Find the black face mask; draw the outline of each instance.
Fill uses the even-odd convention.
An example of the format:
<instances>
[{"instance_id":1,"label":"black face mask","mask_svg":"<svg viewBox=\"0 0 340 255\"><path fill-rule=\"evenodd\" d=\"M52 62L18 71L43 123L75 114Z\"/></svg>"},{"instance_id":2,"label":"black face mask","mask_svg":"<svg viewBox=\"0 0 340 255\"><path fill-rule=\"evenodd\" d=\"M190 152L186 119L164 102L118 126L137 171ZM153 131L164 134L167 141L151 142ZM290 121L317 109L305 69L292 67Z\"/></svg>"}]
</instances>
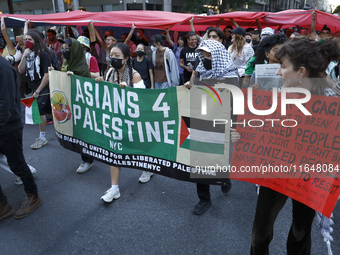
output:
<instances>
[{"instance_id":1,"label":"black face mask","mask_svg":"<svg viewBox=\"0 0 340 255\"><path fill-rule=\"evenodd\" d=\"M61 51L63 55L64 59L69 60L70 58L70 51L68 50L61 50Z\"/></svg>"},{"instance_id":2,"label":"black face mask","mask_svg":"<svg viewBox=\"0 0 340 255\"><path fill-rule=\"evenodd\" d=\"M251 39L246 39L246 42L249 43L251 42Z\"/></svg>"},{"instance_id":3,"label":"black face mask","mask_svg":"<svg viewBox=\"0 0 340 255\"><path fill-rule=\"evenodd\" d=\"M259 44L259 41L257 40L252 40L252 44L255 45Z\"/></svg>"},{"instance_id":4,"label":"black face mask","mask_svg":"<svg viewBox=\"0 0 340 255\"><path fill-rule=\"evenodd\" d=\"M141 51L136 51L136 55L139 57L141 57L145 55L145 52Z\"/></svg>"},{"instance_id":5,"label":"black face mask","mask_svg":"<svg viewBox=\"0 0 340 255\"><path fill-rule=\"evenodd\" d=\"M110 58L110 62L112 67L116 69L119 69L123 67L123 65L122 60L124 59Z\"/></svg>"},{"instance_id":6,"label":"black face mask","mask_svg":"<svg viewBox=\"0 0 340 255\"><path fill-rule=\"evenodd\" d=\"M206 70L211 70L212 68L212 60L211 60L204 58L202 61L204 66Z\"/></svg>"}]
</instances>

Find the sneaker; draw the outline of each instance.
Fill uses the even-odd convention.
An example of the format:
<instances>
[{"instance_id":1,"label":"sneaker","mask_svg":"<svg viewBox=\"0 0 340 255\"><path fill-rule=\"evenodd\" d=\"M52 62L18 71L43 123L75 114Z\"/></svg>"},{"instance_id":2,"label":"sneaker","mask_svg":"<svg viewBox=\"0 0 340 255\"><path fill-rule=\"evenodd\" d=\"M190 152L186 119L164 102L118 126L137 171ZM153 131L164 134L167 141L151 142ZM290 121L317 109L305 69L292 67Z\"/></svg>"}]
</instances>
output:
<instances>
[{"instance_id":1,"label":"sneaker","mask_svg":"<svg viewBox=\"0 0 340 255\"><path fill-rule=\"evenodd\" d=\"M34 212L42 203L42 202L38 194L34 195L28 194L27 195L22 204L20 208L16 213L14 217L14 218L19 219L26 217Z\"/></svg>"},{"instance_id":2,"label":"sneaker","mask_svg":"<svg viewBox=\"0 0 340 255\"><path fill-rule=\"evenodd\" d=\"M0 204L0 220L4 219L12 215L13 213L13 208L7 203L5 204Z\"/></svg>"},{"instance_id":3,"label":"sneaker","mask_svg":"<svg viewBox=\"0 0 340 255\"><path fill-rule=\"evenodd\" d=\"M210 207L212 204L210 200L208 201L200 200L198 204L195 207L193 213L196 215L201 215L205 213Z\"/></svg>"},{"instance_id":4,"label":"sneaker","mask_svg":"<svg viewBox=\"0 0 340 255\"><path fill-rule=\"evenodd\" d=\"M39 149L40 148L48 143L47 139L41 139L40 137L36 139L34 143L29 147L34 150L36 149Z\"/></svg>"},{"instance_id":5,"label":"sneaker","mask_svg":"<svg viewBox=\"0 0 340 255\"><path fill-rule=\"evenodd\" d=\"M222 193L226 193L225 194L229 192L232 186L232 184L230 180L231 179L228 179L222 184L221 189Z\"/></svg>"},{"instance_id":6,"label":"sneaker","mask_svg":"<svg viewBox=\"0 0 340 255\"><path fill-rule=\"evenodd\" d=\"M143 172L139 179L139 182L144 183L146 183L150 181L151 177L152 175L153 177L153 173L145 171L143 171Z\"/></svg>"},{"instance_id":7,"label":"sneaker","mask_svg":"<svg viewBox=\"0 0 340 255\"><path fill-rule=\"evenodd\" d=\"M80 174L83 173L87 172L93 165L93 163L84 162L84 160L80 165L76 171L76 172Z\"/></svg>"},{"instance_id":8,"label":"sneaker","mask_svg":"<svg viewBox=\"0 0 340 255\"><path fill-rule=\"evenodd\" d=\"M23 183L20 177L16 177L18 178L14 181L14 184L18 185L22 185ZM32 174L38 173L37 172L37 170L32 166L28 164L28 166Z\"/></svg>"},{"instance_id":9,"label":"sneaker","mask_svg":"<svg viewBox=\"0 0 340 255\"><path fill-rule=\"evenodd\" d=\"M103 196L101 198L103 201L108 202L112 202L113 199L117 199L120 198L120 194L119 189L115 189L111 187L111 188L107 190Z\"/></svg>"}]
</instances>

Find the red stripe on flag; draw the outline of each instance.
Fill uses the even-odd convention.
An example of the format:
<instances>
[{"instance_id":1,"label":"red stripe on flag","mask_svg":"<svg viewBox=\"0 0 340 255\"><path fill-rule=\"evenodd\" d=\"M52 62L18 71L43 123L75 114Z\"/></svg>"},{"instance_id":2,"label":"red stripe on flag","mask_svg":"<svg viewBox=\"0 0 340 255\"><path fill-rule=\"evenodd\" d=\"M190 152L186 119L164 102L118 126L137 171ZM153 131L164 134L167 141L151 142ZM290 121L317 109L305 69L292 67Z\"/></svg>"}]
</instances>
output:
<instances>
[{"instance_id":1,"label":"red stripe on flag","mask_svg":"<svg viewBox=\"0 0 340 255\"><path fill-rule=\"evenodd\" d=\"M185 123L184 119L183 118L182 116L181 118L181 125L180 140L180 146L181 146L189 135L190 134L186 124Z\"/></svg>"},{"instance_id":2,"label":"red stripe on flag","mask_svg":"<svg viewBox=\"0 0 340 255\"><path fill-rule=\"evenodd\" d=\"M34 100L34 97L30 97L30 98L21 99L21 102L26 106L29 108L30 108Z\"/></svg>"}]
</instances>

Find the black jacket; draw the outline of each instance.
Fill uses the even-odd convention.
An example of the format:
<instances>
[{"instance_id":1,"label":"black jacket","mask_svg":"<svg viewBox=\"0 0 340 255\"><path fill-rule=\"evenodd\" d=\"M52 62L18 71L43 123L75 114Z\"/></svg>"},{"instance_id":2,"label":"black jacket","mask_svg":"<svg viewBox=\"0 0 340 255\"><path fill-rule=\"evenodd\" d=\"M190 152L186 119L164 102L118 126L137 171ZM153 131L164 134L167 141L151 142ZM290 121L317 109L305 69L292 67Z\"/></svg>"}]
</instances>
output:
<instances>
[{"instance_id":1,"label":"black jacket","mask_svg":"<svg viewBox=\"0 0 340 255\"><path fill-rule=\"evenodd\" d=\"M12 132L18 128L22 127L21 116L21 106L19 88L19 79L16 70L2 57L0 57L0 136Z\"/></svg>"}]
</instances>

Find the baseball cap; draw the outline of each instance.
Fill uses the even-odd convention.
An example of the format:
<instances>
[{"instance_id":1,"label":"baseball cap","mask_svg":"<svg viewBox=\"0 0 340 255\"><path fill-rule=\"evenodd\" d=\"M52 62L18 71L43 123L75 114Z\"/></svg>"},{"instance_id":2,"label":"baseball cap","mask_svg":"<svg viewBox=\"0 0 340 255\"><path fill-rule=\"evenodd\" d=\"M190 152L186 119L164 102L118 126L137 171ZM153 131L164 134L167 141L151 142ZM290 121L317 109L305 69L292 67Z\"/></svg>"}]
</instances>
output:
<instances>
[{"instance_id":1,"label":"baseball cap","mask_svg":"<svg viewBox=\"0 0 340 255\"><path fill-rule=\"evenodd\" d=\"M65 43L69 44L71 47L72 43L72 40L69 38L68 38L64 40L62 39L58 39L58 41L64 44Z\"/></svg>"},{"instance_id":2,"label":"baseball cap","mask_svg":"<svg viewBox=\"0 0 340 255\"><path fill-rule=\"evenodd\" d=\"M228 31L232 34L238 34L243 36L243 38L246 34L246 30L245 29L241 27L238 27L233 30Z\"/></svg>"}]
</instances>

